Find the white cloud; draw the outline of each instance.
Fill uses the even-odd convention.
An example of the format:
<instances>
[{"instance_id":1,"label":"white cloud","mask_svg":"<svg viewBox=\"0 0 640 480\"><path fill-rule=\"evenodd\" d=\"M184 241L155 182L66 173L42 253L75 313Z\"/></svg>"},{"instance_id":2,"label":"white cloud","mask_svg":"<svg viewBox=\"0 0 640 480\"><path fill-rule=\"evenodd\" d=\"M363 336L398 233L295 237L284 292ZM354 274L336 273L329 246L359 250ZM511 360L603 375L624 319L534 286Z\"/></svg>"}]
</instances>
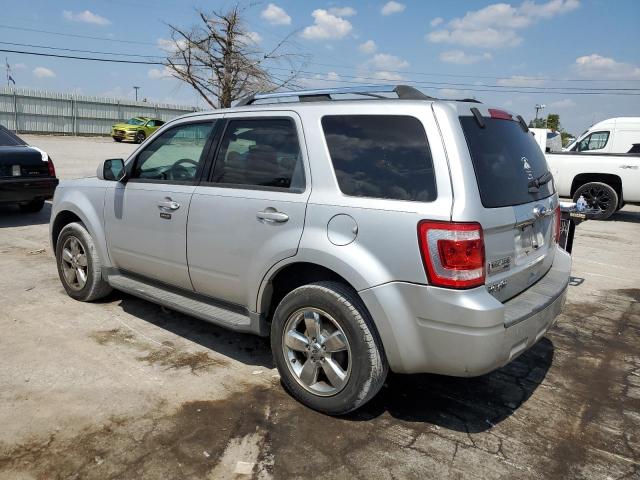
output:
<instances>
[{"instance_id":1,"label":"white cloud","mask_svg":"<svg viewBox=\"0 0 640 480\"><path fill-rule=\"evenodd\" d=\"M568 99L564 99L552 102L553 103L548 104L548 107L553 108L570 108L575 106L576 104L573 100L566 98Z\"/></svg>"},{"instance_id":2,"label":"white cloud","mask_svg":"<svg viewBox=\"0 0 640 480\"><path fill-rule=\"evenodd\" d=\"M18 63L11 65L11 68L15 70L25 70L27 67L27 65L23 63Z\"/></svg>"},{"instance_id":3,"label":"white cloud","mask_svg":"<svg viewBox=\"0 0 640 480\"><path fill-rule=\"evenodd\" d=\"M162 68L164 69L154 68L150 69L148 72L148 78L152 79L153 80L157 80L171 78L171 70L167 67Z\"/></svg>"},{"instance_id":4,"label":"white cloud","mask_svg":"<svg viewBox=\"0 0 640 480\"><path fill-rule=\"evenodd\" d=\"M403 12L406 8L406 5L401 3L394 0L389 1L382 7L381 12L385 16Z\"/></svg>"},{"instance_id":5,"label":"white cloud","mask_svg":"<svg viewBox=\"0 0 640 480\"><path fill-rule=\"evenodd\" d=\"M106 18L87 10L80 12L75 13L64 9L63 14L64 18L70 21L86 23L102 26L106 26L112 23Z\"/></svg>"},{"instance_id":6,"label":"white cloud","mask_svg":"<svg viewBox=\"0 0 640 480\"><path fill-rule=\"evenodd\" d=\"M508 78L504 78L498 79L496 83L501 86L518 87L538 87L544 85L547 81L543 78L537 77L530 77L519 75L515 75Z\"/></svg>"},{"instance_id":7,"label":"white cloud","mask_svg":"<svg viewBox=\"0 0 640 480\"><path fill-rule=\"evenodd\" d=\"M270 2L267 7L261 12L261 17L265 20L272 25L290 25L292 20L285 10L278 6Z\"/></svg>"},{"instance_id":8,"label":"white cloud","mask_svg":"<svg viewBox=\"0 0 640 480\"><path fill-rule=\"evenodd\" d=\"M495 48L512 47L522 43L522 38L515 32L530 26L542 19L548 19L571 11L579 7L579 0L551 0L540 4L530 0L525 0L520 6L514 6L504 3L491 4L478 10L467 12L462 18L455 18L448 23L445 28L431 32L426 36L427 40L433 43L444 43L481 48Z\"/></svg>"},{"instance_id":9,"label":"white cloud","mask_svg":"<svg viewBox=\"0 0 640 480\"><path fill-rule=\"evenodd\" d=\"M256 44L261 42L262 40L261 34L260 36L259 33L253 31L249 31L244 34L249 43L251 43Z\"/></svg>"},{"instance_id":10,"label":"white cloud","mask_svg":"<svg viewBox=\"0 0 640 480\"><path fill-rule=\"evenodd\" d=\"M183 39L175 40L170 39L158 38L157 41L158 48L168 53L172 53L177 51L182 50L186 47L187 41Z\"/></svg>"},{"instance_id":11,"label":"white cloud","mask_svg":"<svg viewBox=\"0 0 640 480\"><path fill-rule=\"evenodd\" d=\"M433 19L432 19L430 23L430 24L432 27L436 27L443 23L444 21L445 20L441 17L437 17Z\"/></svg>"},{"instance_id":12,"label":"white cloud","mask_svg":"<svg viewBox=\"0 0 640 480\"><path fill-rule=\"evenodd\" d=\"M382 53L374 55L372 59L368 61L365 65L373 69L389 71L390 70L397 70L405 68L409 66L408 62L396 56L388 54Z\"/></svg>"},{"instance_id":13,"label":"white cloud","mask_svg":"<svg viewBox=\"0 0 640 480\"><path fill-rule=\"evenodd\" d=\"M619 62L611 58L602 56L597 54L578 57L572 67L578 74L584 77L604 79L627 79L631 80L640 79L640 67L627 63Z\"/></svg>"},{"instance_id":14,"label":"white cloud","mask_svg":"<svg viewBox=\"0 0 640 480\"><path fill-rule=\"evenodd\" d=\"M33 71L34 76L38 78L51 78L56 77L56 75L54 71L45 67L35 67Z\"/></svg>"},{"instance_id":15,"label":"white cloud","mask_svg":"<svg viewBox=\"0 0 640 480\"><path fill-rule=\"evenodd\" d=\"M329 39L338 39L343 38L350 33L353 27L351 23L347 20L336 16L323 9L317 9L312 12L314 20L314 25L308 26L301 33L302 37L310 40Z\"/></svg>"},{"instance_id":16,"label":"white cloud","mask_svg":"<svg viewBox=\"0 0 640 480\"><path fill-rule=\"evenodd\" d=\"M440 60L446 63L449 63L461 65L467 65L477 63L484 60L491 60L493 56L489 53L477 54L468 54L463 51L459 50L452 50L440 53Z\"/></svg>"},{"instance_id":17,"label":"white cloud","mask_svg":"<svg viewBox=\"0 0 640 480\"><path fill-rule=\"evenodd\" d=\"M304 77L299 79L299 83L304 86L308 88L321 88L335 85L341 78L340 75L333 71L329 71L326 75L322 74L316 74L310 77Z\"/></svg>"},{"instance_id":18,"label":"white cloud","mask_svg":"<svg viewBox=\"0 0 640 480\"><path fill-rule=\"evenodd\" d=\"M400 81L406 78L400 74L396 72L392 72L381 70L382 71L377 71L372 74L373 78L383 81Z\"/></svg>"},{"instance_id":19,"label":"white cloud","mask_svg":"<svg viewBox=\"0 0 640 480\"><path fill-rule=\"evenodd\" d=\"M340 80L340 76L336 72L330 71L332 72L328 72L326 78L330 81L336 81Z\"/></svg>"},{"instance_id":20,"label":"white cloud","mask_svg":"<svg viewBox=\"0 0 640 480\"><path fill-rule=\"evenodd\" d=\"M357 14L357 12L354 8L350 7L346 6L348 7L332 7L328 9L328 12L333 15L340 17L348 17L353 16Z\"/></svg>"},{"instance_id":21,"label":"white cloud","mask_svg":"<svg viewBox=\"0 0 640 480\"><path fill-rule=\"evenodd\" d=\"M369 54L375 53L377 49L377 47L376 43L372 40L368 40L358 46L358 50L362 53Z\"/></svg>"}]
</instances>

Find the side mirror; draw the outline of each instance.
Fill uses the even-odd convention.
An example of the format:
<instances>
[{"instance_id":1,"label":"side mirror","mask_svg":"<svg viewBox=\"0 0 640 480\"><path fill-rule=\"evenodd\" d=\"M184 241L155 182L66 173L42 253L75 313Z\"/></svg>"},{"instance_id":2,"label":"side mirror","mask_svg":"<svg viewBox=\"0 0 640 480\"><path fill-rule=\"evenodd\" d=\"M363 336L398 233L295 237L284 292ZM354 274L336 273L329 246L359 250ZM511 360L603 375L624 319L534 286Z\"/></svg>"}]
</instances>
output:
<instances>
[{"instance_id":1,"label":"side mirror","mask_svg":"<svg viewBox=\"0 0 640 480\"><path fill-rule=\"evenodd\" d=\"M102 161L97 170L97 177L102 180L123 182L126 181L126 171L123 159L109 159Z\"/></svg>"}]
</instances>

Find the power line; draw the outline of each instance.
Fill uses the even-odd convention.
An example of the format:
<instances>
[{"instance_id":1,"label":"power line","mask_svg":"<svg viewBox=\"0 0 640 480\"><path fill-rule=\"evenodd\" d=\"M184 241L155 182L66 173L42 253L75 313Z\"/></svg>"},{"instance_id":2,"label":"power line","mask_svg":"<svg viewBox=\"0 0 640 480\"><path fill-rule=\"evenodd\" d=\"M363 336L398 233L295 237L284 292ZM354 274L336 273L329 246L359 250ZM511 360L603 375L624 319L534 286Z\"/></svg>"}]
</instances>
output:
<instances>
[{"instance_id":1,"label":"power line","mask_svg":"<svg viewBox=\"0 0 640 480\"><path fill-rule=\"evenodd\" d=\"M130 54L118 52L109 52L90 50L75 49L59 47L55 47L40 45L9 42L0 41L0 44L24 47L63 51L95 54L117 56L133 57L146 58L167 58L164 56L156 55L152 55Z\"/></svg>"},{"instance_id":2,"label":"power line","mask_svg":"<svg viewBox=\"0 0 640 480\"><path fill-rule=\"evenodd\" d=\"M438 82L432 82L409 80L402 80L403 82L418 85L433 87L445 87L469 85L462 90L468 91L483 92L526 93L551 93L581 95L607 95L640 96L640 92L636 93L624 91L618 91L626 89L601 89L597 91L568 91L569 87L557 90L551 90L549 89L561 87L550 87L546 90L542 87L530 87L520 86L516 88L538 88L538 90L529 90L507 89L510 86L498 85L484 85ZM153 65L164 65L164 63L156 61L130 60L91 57L26 51L7 49L0 49L0 52L21 54L38 56L110 63ZM359 76L343 75L344 77L357 79L383 81L398 81L398 79L378 77L363 77ZM335 82L351 84L360 84L363 82L358 81L338 80L331 80ZM316 81L321 79L310 77L306 77L306 79ZM276 67L271 67L274 69L291 71L289 70ZM313 74L313 72L307 72L301 71L301 73ZM639 89L628 89L635 92ZM487 87L485 88L475 88L479 86ZM591 89L576 89L579 90L593 90Z\"/></svg>"},{"instance_id":3,"label":"power line","mask_svg":"<svg viewBox=\"0 0 640 480\"><path fill-rule=\"evenodd\" d=\"M39 33L61 36L66 37L82 38L96 40L115 42L122 43L132 43L144 45L151 45L155 46L155 43L131 40L117 39L106 37L91 36L78 34L66 33L45 30L23 27L11 26L13 25L0 24L0 28Z\"/></svg>"}]
</instances>

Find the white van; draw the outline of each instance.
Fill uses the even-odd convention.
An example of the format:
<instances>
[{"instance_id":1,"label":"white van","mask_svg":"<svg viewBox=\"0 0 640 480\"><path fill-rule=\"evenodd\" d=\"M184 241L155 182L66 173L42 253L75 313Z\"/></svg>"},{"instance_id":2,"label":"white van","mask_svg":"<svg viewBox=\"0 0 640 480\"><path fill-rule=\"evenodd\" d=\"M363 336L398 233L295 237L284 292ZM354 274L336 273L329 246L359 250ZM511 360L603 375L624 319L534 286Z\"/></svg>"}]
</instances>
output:
<instances>
[{"instance_id":1,"label":"white van","mask_svg":"<svg viewBox=\"0 0 640 480\"><path fill-rule=\"evenodd\" d=\"M587 153L612 153L616 154L625 153L640 153L640 117L618 117L605 120L595 124L564 149L566 151L571 151Z\"/></svg>"}]
</instances>

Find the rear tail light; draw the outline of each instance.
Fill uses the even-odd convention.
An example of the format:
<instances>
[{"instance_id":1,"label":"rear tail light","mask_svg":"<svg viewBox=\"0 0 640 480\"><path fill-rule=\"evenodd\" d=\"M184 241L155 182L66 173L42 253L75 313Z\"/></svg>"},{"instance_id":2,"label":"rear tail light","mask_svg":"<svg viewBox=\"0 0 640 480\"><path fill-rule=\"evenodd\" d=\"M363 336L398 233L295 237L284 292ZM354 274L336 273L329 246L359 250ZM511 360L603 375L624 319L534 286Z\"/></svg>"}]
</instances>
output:
<instances>
[{"instance_id":1,"label":"rear tail light","mask_svg":"<svg viewBox=\"0 0 640 480\"><path fill-rule=\"evenodd\" d=\"M554 227L553 236L555 243L559 243L561 230L561 212L559 204L555 209L554 214Z\"/></svg>"},{"instance_id":2,"label":"rear tail light","mask_svg":"<svg viewBox=\"0 0 640 480\"><path fill-rule=\"evenodd\" d=\"M46 157L48 158L47 162L48 168L48 172L50 177L54 177L56 176L55 167L51 157Z\"/></svg>"},{"instance_id":3,"label":"rear tail light","mask_svg":"<svg viewBox=\"0 0 640 480\"><path fill-rule=\"evenodd\" d=\"M422 221L418 225L419 244L425 268L430 284L436 286L461 289L479 286L485 284L485 255L483 235L481 225L477 223L466 223Z\"/></svg>"}]
</instances>

